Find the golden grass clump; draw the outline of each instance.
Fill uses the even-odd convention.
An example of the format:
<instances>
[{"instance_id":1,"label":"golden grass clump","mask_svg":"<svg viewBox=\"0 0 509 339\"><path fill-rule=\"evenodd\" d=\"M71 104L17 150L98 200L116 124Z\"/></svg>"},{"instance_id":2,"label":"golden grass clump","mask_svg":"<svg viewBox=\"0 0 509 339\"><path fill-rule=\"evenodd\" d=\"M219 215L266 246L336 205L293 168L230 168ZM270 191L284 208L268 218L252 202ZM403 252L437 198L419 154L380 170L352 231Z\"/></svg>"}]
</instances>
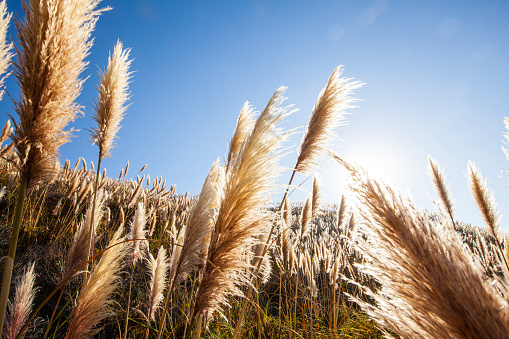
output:
<instances>
[{"instance_id":1,"label":"golden grass clump","mask_svg":"<svg viewBox=\"0 0 509 339\"><path fill-rule=\"evenodd\" d=\"M280 88L274 93L267 106L258 118L251 133L243 142L239 153L229 164L222 200L211 237L207 260L200 285L196 297L194 315L203 315L207 318L222 305L228 305L227 295L242 295L239 285L247 283L250 277L243 272L249 272L249 261L246 261L243 254L251 252L255 239L267 219L267 213L260 208L267 205L270 194L274 188L275 180L281 171L278 164L280 145L285 139L285 135L279 130L278 126L287 114L288 108L279 106L283 100L284 88Z\"/></svg>"},{"instance_id":2,"label":"golden grass clump","mask_svg":"<svg viewBox=\"0 0 509 339\"><path fill-rule=\"evenodd\" d=\"M106 71L100 73L100 84L98 88L99 97L95 105L96 112L93 119L97 122L97 127L93 128L91 134L92 140L99 146L99 158L102 159L111 156L111 150L114 145L114 140L117 133L120 128L120 123L123 118L127 108L126 103L129 98L128 87L132 74L129 70L132 60L129 60L130 49L124 50L122 44L119 40L114 49L113 55L109 57Z\"/></svg>"},{"instance_id":3,"label":"golden grass clump","mask_svg":"<svg viewBox=\"0 0 509 339\"><path fill-rule=\"evenodd\" d=\"M485 277L480 263L474 260L455 232L449 218L439 225L414 206L411 200L402 196L383 184L371 179L359 169L347 165L350 171L352 182L350 186L359 201L361 221L357 225L356 237L357 247L367 261L361 267L363 271L376 279L383 286L377 293L367 290L368 295L374 298L376 305L356 300L382 327L390 329L402 337L453 338L507 338L509 333L509 304Z\"/></svg>"},{"instance_id":4,"label":"golden grass clump","mask_svg":"<svg viewBox=\"0 0 509 339\"><path fill-rule=\"evenodd\" d=\"M99 262L83 286L77 299L71 316L68 329L65 338L89 338L99 331L95 326L103 319L109 315L108 307L112 304L111 296L118 285L119 274L122 268L123 262L129 248L128 244L121 235L124 227L120 226L110 241Z\"/></svg>"},{"instance_id":5,"label":"golden grass clump","mask_svg":"<svg viewBox=\"0 0 509 339\"><path fill-rule=\"evenodd\" d=\"M22 95L20 101L15 104L15 110L21 120L15 124L15 132L13 138L21 163L21 177L26 179L29 183L50 176L53 165L58 156L58 148L69 140L72 131L63 129L75 119L81 108L74 101L81 92L83 81L79 78L87 64L85 59L92 44L90 37L101 10L96 9L100 0L67 0L63 1L49 0L31 0L22 4L26 16L24 22L16 21L20 47L16 46L17 59L14 63L14 74L20 86Z\"/></svg>"}]
</instances>

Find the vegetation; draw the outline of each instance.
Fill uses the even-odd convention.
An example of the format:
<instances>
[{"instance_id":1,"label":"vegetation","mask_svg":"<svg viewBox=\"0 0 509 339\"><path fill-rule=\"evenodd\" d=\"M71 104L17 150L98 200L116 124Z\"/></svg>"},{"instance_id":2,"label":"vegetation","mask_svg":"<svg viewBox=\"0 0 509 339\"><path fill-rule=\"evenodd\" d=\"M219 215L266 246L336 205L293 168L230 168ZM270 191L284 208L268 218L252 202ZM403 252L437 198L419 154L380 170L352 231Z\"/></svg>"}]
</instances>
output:
<instances>
[{"instance_id":1,"label":"vegetation","mask_svg":"<svg viewBox=\"0 0 509 339\"><path fill-rule=\"evenodd\" d=\"M154 180L140 168L135 179L128 179L129 163L116 179L101 173L101 161L109 155L129 98L129 52L118 42L101 77L91 138L99 148L97 167L81 158L73 167L68 160L61 166L58 160L58 147L69 140L70 132L63 130L80 109L74 102L82 87L80 77L91 42L90 36L100 12L98 0L52 1L30 1L25 6L25 21L17 23L19 43L12 66L23 96L15 106L17 118L6 124L0 136L0 249L5 257L0 305L0 326L3 337L82 338L381 338L385 335L399 337L468 338L505 338L509 336L507 237L501 235L495 202L478 169L469 163L469 185L488 227L484 230L457 222L445 178L436 161L430 158L429 171L438 195L439 214L431 215L416 208L410 200L328 150L330 141L355 99L351 96L361 83L341 77L342 67L335 69L313 108L289 182L281 192L277 185L282 170L279 162L288 132L282 130L280 124L291 112L290 106L284 106L284 87L277 90L259 115L248 103L243 106L224 162L214 162L198 196L180 195L159 176ZM334 157L350 173L352 200L342 199L337 206L322 204L319 178L314 177L311 194L305 202L292 204L290 190L296 173L313 176L322 157ZM5 72L11 57L11 46L5 43L5 32L10 18L2 1L0 11L0 71Z\"/></svg>"}]
</instances>

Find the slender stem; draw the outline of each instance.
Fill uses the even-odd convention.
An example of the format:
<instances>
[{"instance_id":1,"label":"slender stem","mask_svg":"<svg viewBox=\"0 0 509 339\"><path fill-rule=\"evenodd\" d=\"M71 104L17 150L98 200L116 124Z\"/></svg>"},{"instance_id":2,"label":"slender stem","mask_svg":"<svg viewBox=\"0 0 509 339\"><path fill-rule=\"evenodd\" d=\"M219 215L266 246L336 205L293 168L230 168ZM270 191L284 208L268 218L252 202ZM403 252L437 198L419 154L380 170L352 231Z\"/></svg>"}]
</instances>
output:
<instances>
[{"instance_id":1,"label":"slender stem","mask_svg":"<svg viewBox=\"0 0 509 339\"><path fill-rule=\"evenodd\" d=\"M5 263L0 296L0 333L3 328L8 300L10 289L14 261L18 239L22 221L22 215L25 196L28 180L29 179L22 175L19 187L18 196L13 223L10 245L7 257L5 257Z\"/></svg>"},{"instance_id":2,"label":"slender stem","mask_svg":"<svg viewBox=\"0 0 509 339\"><path fill-rule=\"evenodd\" d=\"M44 339L46 339L50 329L52 325L53 320L60 302L63 294L64 293L65 285L61 287L61 292L58 299L55 307L52 314L45 332L43 338Z\"/></svg>"},{"instance_id":3,"label":"slender stem","mask_svg":"<svg viewBox=\"0 0 509 339\"><path fill-rule=\"evenodd\" d=\"M128 321L128 319L130 307L131 292L132 288L132 284L134 273L136 261L134 261L133 264L130 282L129 286L129 290L127 306L126 317L125 326L125 330L124 339L128 338L127 337ZM148 331L148 327L147 325L147 329Z\"/></svg>"},{"instance_id":4,"label":"slender stem","mask_svg":"<svg viewBox=\"0 0 509 339\"><path fill-rule=\"evenodd\" d=\"M180 255L179 260L177 266L174 272L174 276L172 278L170 282L170 285L168 289L167 295L165 299L165 303L163 311L161 318L158 335L157 334L157 339L160 339L164 325L166 317L167 308L169 304L168 301L171 300L171 294L173 290L178 274L182 261L183 260L180 260L181 256Z\"/></svg>"}]
</instances>

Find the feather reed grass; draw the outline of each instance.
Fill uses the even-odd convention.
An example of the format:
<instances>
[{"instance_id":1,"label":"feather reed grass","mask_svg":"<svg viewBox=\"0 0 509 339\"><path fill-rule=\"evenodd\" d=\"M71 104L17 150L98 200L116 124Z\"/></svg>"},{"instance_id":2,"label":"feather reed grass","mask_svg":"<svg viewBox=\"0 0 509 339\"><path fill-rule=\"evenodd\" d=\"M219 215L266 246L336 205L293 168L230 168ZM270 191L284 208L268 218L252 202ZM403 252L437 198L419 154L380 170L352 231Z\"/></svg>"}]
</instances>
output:
<instances>
[{"instance_id":1,"label":"feather reed grass","mask_svg":"<svg viewBox=\"0 0 509 339\"><path fill-rule=\"evenodd\" d=\"M451 223L447 218L443 224L438 225L420 211L416 209L411 201L369 177L357 168L347 165L350 171L352 182L350 186L358 199L362 221L357 226L356 238L359 244L357 248L366 259L366 263L361 267L365 273L370 274L382 284L382 289L377 293L367 291L375 300L377 306L357 300L362 307L384 327L389 328L402 337L462 338L507 338L509 331L509 304L484 277L479 263L474 261L462 244Z\"/></svg>"}]
</instances>

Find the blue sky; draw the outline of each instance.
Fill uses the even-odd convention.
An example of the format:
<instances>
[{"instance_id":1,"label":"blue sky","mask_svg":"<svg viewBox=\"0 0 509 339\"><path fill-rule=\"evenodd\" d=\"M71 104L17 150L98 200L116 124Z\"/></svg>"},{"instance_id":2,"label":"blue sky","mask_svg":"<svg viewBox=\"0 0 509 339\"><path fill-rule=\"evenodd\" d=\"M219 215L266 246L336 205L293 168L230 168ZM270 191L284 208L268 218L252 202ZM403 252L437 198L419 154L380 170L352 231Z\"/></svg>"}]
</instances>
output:
<instances>
[{"instance_id":1,"label":"blue sky","mask_svg":"<svg viewBox=\"0 0 509 339\"><path fill-rule=\"evenodd\" d=\"M132 49L134 77L130 87L132 99L112 157L103 162L109 174L116 177L129 159L132 176L145 164L152 178L159 176L176 185L179 193L197 194L213 160L224 156L242 104L247 100L260 111L278 86L287 85L287 102L300 110L291 116L285 127L289 129L305 125L317 96L336 66L345 65L344 75L367 84L354 95L361 100L348 117L348 124L337 130L340 139L333 148L340 156L365 166L400 190L410 191L419 207L434 209L427 195L435 196L426 172L428 153L436 158L446 171L456 205L458 219L476 224L482 223L469 193L465 174L468 160L475 161L495 192L502 213L504 229L509 221L509 196L506 177L501 171L509 170L509 163L501 150L504 127L503 118L509 114L509 1L222 1L105 1L102 5L114 7L99 18L94 34L95 42L88 60L90 64L84 75L89 76L78 102L85 106L84 117L75 121L73 127L80 129L73 141L61 148L62 158L74 162L80 157L97 163L97 148L90 144L87 129L93 128L93 103L96 97L97 71L105 67L109 53L118 39ZM324 161L320 174L328 202L339 201L346 175L331 161ZM296 134L289 144L294 146L284 161L284 166L293 167L301 134ZM0 105L0 122L4 123L14 106L5 95ZM10 76L6 88L15 99L20 96L14 78ZM22 15L19 2L7 0L8 9ZM286 183L290 175L288 171L281 179L281 184ZM293 199L305 199L305 194L300 192ZM15 41L14 24L9 32Z\"/></svg>"}]
</instances>

